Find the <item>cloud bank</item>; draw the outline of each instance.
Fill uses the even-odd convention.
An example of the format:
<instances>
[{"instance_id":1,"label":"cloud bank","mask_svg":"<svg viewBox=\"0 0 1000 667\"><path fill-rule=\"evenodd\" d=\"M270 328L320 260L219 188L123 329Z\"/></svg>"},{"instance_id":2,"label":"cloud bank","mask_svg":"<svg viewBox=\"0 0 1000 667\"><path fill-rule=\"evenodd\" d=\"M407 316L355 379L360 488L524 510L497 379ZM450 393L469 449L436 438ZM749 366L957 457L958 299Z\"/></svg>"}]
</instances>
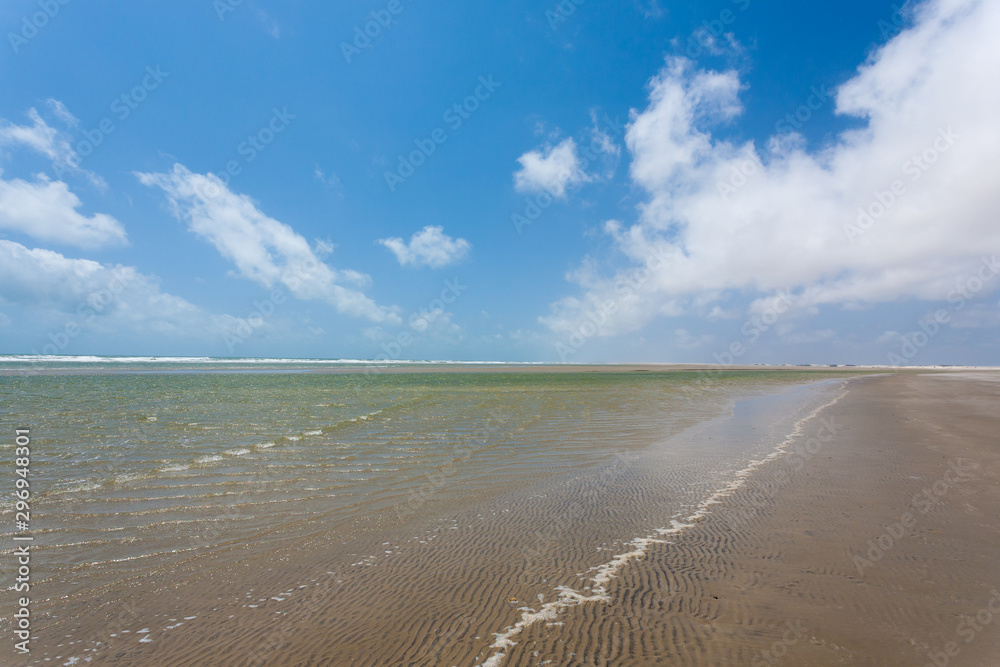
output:
<instances>
[{"instance_id":1,"label":"cloud bank","mask_svg":"<svg viewBox=\"0 0 1000 667\"><path fill-rule=\"evenodd\" d=\"M633 182L647 194L634 225L609 220L603 227L629 265L616 271L588 257L569 278L581 288L579 295L559 300L541 321L557 332L572 332L594 312L615 311L598 326L601 336L636 330L658 317L691 312L708 314L727 295L738 292L756 299L750 310L763 308L780 295L792 293L797 308L834 304L849 307L907 299L945 300L959 279L974 272L984 257L1000 251L1000 179L994 163L1000 152L1000 52L994 44L1000 28L1000 3L974 0L934 0L917 8L913 24L875 52L836 93L836 112L866 121L865 128L844 132L822 150L807 152L803 137L791 132L772 136L765 146L733 144L712 136L713 128L742 114L738 73L699 70L688 60L672 57L650 82L647 108L633 111L626 135ZM633 279L638 266L643 280Z\"/></svg>"},{"instance_id":2,"label":"cloud bank","mask_svg":"<svg viewBox=\"0 0 1000 667\"><path fill-rule=\"evenodd\" d=\"M188 338L192 335L219 335L235 321L230 316L216 316L177 296L162 292L156 278L141 273L132 266L102 264L93 260L70 258L48 249L31 249L12 241L0 240L0 303L28 306L53 318L57 325L51 338L43 344L60 343L63 349L71 337L86 329L115 333L124 331L163 334ZM62 352L60 348L48 353Z\"/></svg>"}]
</instances>

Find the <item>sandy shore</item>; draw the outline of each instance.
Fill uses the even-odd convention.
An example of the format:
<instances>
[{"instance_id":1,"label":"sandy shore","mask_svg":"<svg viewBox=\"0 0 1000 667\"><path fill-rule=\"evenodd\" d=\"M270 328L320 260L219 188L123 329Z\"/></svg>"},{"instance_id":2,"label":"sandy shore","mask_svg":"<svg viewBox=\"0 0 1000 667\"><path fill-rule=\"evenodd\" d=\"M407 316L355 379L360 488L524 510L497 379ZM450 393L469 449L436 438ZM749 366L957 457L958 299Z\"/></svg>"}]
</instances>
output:
<instances>
[{"instance_id":1,"label":"sandy shore","mask_svg":"<svg viewBox=\"0 0 1000 667\"><path fill-rule=\"evenodd\" d=\"M542 633L512 650L509 664L533 664L533 651L552 657L554 664L638 665L1000 665L1000 530L1000 375L965 374L952 376L893 375L853 381L843 399L817 416L784 457L761 469L694 528L667 545L655 545L644 561L624 569L607 607L582 609L555 633Z\"/></svg>"},{"instance_id":2,"label":"sandy shore","mask_svg":"<svg viewBox=\"0 0 1000 667\"><path fill-rule=\"evenodd\" d=\"M373 525L360 528L349 543L322 533L296 540L294 546L243 557L246 547L189 562L95 601L90 616L73 620L66 629L100 640L94 655L108 664L131 665L925 665L1000 665L1000 594L1000 438L1000 373L904 374L826 380L815 387L742 400L731 415L695 426L662 447L620 459L597 475L570 477L556 486L521 489L487 505L477 505L434 527ZM744 468L733 468L733 442L744 441ZM154 642L136 641L135 637L163 625ZM372 568L357 559L393 552Z\"/></svg>"}]
</instances>

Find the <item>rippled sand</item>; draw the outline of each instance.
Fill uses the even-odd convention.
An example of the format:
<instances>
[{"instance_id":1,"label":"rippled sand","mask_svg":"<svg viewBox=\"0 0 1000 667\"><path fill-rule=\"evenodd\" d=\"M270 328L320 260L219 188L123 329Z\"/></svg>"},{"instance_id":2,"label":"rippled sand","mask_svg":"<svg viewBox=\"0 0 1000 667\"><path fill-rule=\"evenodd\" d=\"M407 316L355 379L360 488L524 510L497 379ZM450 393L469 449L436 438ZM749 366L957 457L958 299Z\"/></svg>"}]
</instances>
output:
<instances>
[{"instance_id":1,"label":"rippled sand","mask_svg":"<svg viewBox=\"0 0 1000 667\"><path fill-rule=\"evenodd\" d=\"M749 379L731 375L699 388L684 373L649 377L626 373L578 374L289 374L171 373L53 374L7 380L1 387L6 420L30 426L40 445L34 454L36 576L45 578L45 597L54 598L135 576L226 545L265 541L373 520L381 523L426 518L440 511L608 460L613 454L638 449L724 409L730 393L776 381L763 373Z\"/></svg>"},{"instance_id":2,"label":"rippled sand","mask_svg":"<svg viewBox=\"0 0 1000 667\"><path fill-rule=\"evenodd\" d=\"M383 474L381 493L370 500L359 490L354 501L286 522L266 513L295 484L250 494L262 514L222 517L215 537L202 531L157 533L167 547L150 557L99 566L50 560L47 586L68 596L40 602L37 663L92 659L97 664L149 665L326 664L500 665L561 664L918 664L922 645L934 650L934 622L943 623L941 635L955 634L932 605L914 610L912 600L932 601L936 592L905 582L930 578L902 545L863 577L851 576L853 550L861 553L911 485L931 483L914 452L900 455L901 438L947 430L941 415L979 405L964 399L935 414L950 390L926 389L969 380L899 376L849 380L766 375L705 381L629 374L512 385L494 384L482 393L521 412L481 432L483 397L443 380L409 419L427 420L422 431L410 423L407 444L458 428L492 446L430 466L440 476ZM291 442L262 438L258 446L219 442L229 472L191 465L204 490L248 478L255 457L327 437L329 425L310 429L304 421ZM986 576L992 537L985 535L965 556L974 563L950 568L942 580L968 593L976 576ZM855 627L867 616L892 621L876 642ZM115 482L148 490L164 484L158 475ZM143 534L143 519L120 514L127 535ZM322 503L315 491L286 501L296 509ZM115 506L138 501L134 492L100 499ZM375 417L358 432L387 433ZM168 502L160 512L178 522L181 510ZM241 532L239 520L256 521L256 533ZM924 423L901 426L906 410ZM312 476L318 490L332 469ZM316 460L316 448L297 465ZM93 524L97 512L78 515ZM75 553L53 545L51 554Z\"/></svg>"}]
</instances>

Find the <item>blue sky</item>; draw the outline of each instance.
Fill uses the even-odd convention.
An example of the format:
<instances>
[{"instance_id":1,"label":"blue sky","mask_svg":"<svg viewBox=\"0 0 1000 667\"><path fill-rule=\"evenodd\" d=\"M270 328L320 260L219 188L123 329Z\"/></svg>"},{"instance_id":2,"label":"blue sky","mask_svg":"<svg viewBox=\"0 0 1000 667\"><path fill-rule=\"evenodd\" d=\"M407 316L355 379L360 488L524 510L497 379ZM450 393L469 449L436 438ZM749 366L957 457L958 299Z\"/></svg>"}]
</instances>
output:
<instances>
[{"instance_id":1,"label":"blue sky","mask_svg":"<svg viewBox=\"0 0 1000 667\"><path fill-rule=\"evenodd\" d=\"M324 3L211 2L100 6L70 0L8 1L0 9L0 171L0 353L110 354L561 361L998 364L999 174L997 4L970 0L934 0L899 9L889 2L799 3L748 0L677 3L516 2L484 5L395 1Z\"/></svg>"}]
</instances>

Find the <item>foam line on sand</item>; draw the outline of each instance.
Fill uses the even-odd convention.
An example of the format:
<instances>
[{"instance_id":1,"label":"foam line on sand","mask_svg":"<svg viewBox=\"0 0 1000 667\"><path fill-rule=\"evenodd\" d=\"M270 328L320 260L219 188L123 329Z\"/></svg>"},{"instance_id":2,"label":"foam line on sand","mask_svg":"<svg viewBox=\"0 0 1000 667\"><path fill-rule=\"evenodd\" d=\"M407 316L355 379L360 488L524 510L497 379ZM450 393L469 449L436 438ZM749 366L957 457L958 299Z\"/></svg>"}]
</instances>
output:
<instances>
[{"instance_id":1,"label":"foam line on sand","mask_svg":"<svg viewBox=\"0 0 1000 667\"><path fill-rule=\"evenodd\" d=\"M757 469L784 455L791 444L804 433L804 426L821 412L837 403L847 394L846 382L841 385L841 392L829 402L818 407L796 422L790 433L765 457L751 461L747 466L736 472L732 480L702 500L696 507L694 512L680 519L671 520L671 526L652 530L646 535L632 539L626 544L632 549L616 555L609 561L593 568L594 574L582 591L565 586L555 588L556 597L553 601L543 604L537 609L522 607L521 619L495 635L495 639L490 646L495 652L476 667L498 667L502 665L510 649L517 644L516 640L526 629L539 622L554 622L567 609L589 603L609 601L608 586L628 562L644 558L651 545L671 543L669 537L674 536L690 528L711 513L710 507L740 489Z\"/></svg>"}]
</instances>

